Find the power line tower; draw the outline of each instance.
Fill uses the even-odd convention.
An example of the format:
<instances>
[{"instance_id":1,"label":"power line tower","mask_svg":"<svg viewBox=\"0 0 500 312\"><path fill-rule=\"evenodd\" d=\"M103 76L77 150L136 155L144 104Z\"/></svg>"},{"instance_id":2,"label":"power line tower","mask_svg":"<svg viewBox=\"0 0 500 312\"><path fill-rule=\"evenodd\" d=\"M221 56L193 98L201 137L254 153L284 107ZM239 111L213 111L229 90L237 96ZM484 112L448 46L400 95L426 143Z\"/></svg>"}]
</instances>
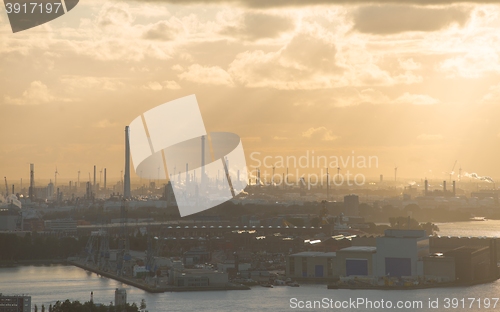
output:
<instances>
[{"instance_id":1,"label":"power line tower","mask_svg":"<svg viewBox=\"0 0 500 312\"><path fill-rule=\"evenodd\" d=\"M110 257L109 238L108 232L102 229L101 229L99 237L100 241L99 250L99 254L98 265L99 269L106 272L110 270L110 266L109 261Z\"/></svg>"},{"instance_id":2,"label":"power line tower","mask_svg":"<svg viewBox=\"0 0 500 312\"><path fill-rule=\"evenodd\" d=\"M128 212L127 201L124 199L121 206L121 230L119 242L118 247L119 251L117 265L118 275L121 276L130 268L130 263L131 257L130 252L128 232L127 230Z\"/></svg>"},{"instance_id":3,"label":"power line tower","mask_svg":"<svg viewBox=\"0 0 500 312\"><path fill-rule=\"evenodd\" d=\"M87 242L85 250L86 259L85 262L86 265L92 264L95 265L96 263L96 253L98 246L98 237L99 233L97 232L92 232Z\"/></svg>"}]
</instances>

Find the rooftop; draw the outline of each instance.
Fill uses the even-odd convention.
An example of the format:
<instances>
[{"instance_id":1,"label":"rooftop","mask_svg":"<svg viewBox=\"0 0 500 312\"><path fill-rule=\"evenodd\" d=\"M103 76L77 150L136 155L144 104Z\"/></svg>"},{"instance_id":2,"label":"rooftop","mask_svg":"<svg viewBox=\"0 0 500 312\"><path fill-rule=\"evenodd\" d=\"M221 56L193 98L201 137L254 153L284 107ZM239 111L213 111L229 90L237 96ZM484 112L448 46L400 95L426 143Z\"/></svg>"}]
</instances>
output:
<instances>
[{"instance_id":1,"label":"rooftop","mask_svg":"<svg viewBox=\"0 0 500 312\"><path fill-rule=\"evenodd\" d=\"M290 256L299 257L336 257L336 252L320 252L304 251L306 252L302 252L295 254L290 255Z\"/></svg>"},{"instance_id":2,"label":"rooftop","mask_svg":"<svg viewBox=\"0 0 500 312\"><path fill-rule=\"evenodd\" d=\"M376 247L368 246L351 246L353 247L349 247L341 249L340 251L352 252L369 253L374 253L378 250L377 249Z\"/></svg>"}]
</instances>

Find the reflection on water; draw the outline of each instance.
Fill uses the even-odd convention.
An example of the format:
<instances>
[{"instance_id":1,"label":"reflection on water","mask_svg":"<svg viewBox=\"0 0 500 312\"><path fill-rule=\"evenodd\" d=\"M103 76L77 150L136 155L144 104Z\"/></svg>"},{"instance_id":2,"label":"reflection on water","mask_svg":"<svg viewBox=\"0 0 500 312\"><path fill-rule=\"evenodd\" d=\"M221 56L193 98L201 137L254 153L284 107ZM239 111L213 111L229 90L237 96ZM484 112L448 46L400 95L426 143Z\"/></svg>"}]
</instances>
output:
<instances>
[{"instance_id":1,"label":"reflection on water","mask_svg":"<svg viewBox=\"0 0 500 312\"><path fill-rule=\"evenodd\" d=\"M463 222L445 223L437 224L440 230L437 235L446 236L458 236L469 237L467 236L476 237L482 236L493 237L500 237L500 220L488 220L484 221L473 221Z\"/></svg>"},{"instance_id":2,"label":"reflection on water","mask_svg":"<svg viewBox=\"0 0 500 312\"><path fill-rule=\"evenodd\" d=\"M26 294L31 295L33 304L48 306L56 301L65 299L85 301L90 300L90 292L94 291L94 301L108 304L114 300L114 290L118 287L123 287L127 289L128 301L139 303L144 297L150 312L159 311L279 311L290 310L290 298L296 298L300 300L321 300L325 298L337 300L345 300L363 298L370 300L421 300L424 304L424 309L412 311L442 311L445 298L491 298L500 298L500 282L464 288L451 288L404 291L352 290L328 290L325 285L302 285L298 288L288 287L276 287L271 289L258 286L248 291L217 291L151 294L110 279L91 274L81 269L71 266L53 265L55 266L30 266L6 268L0 268L0 292L7 294ZM482 236L496 236L500 231L500 221L485 221L483 222L459 222L451 224L440 224L441 235ZM441 309L428 309L429 298L434 299L439 298ZM454 309L454 311L485 311L476 307L469 309ZM366 309L345 309L341 311L370 311Z\"/></svg>"}]
</instances>

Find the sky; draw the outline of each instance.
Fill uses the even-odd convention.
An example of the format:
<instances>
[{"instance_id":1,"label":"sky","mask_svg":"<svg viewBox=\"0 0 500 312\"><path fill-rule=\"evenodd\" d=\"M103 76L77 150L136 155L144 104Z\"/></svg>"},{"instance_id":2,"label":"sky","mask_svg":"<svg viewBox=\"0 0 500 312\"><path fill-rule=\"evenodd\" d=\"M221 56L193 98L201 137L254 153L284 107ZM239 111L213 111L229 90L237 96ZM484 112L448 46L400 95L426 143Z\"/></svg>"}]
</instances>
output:
<instances>
[{"instance_id":1,"label":"sky","mask_svg":"<svg viewBox=\"0 0 500 312\"><path fill-rule=\"evenodd\" d=\"M391 177L398 166L398 176L417 179L448 177L450 170L500 177L500 105L500 6L493 1L413 0L402 1L250 0L215 1L169 0L161 1L85 0L67 14L49 23L13 34L5 11L0 12L0 174L13 181L29 177L29 163L35 163L37 178L53 178L56 166L61 180L75 180L79 169L85 177L95 164L100 169L106 167L110 178L118 178L124 165L124 127L140 114L163 103L195 93L208 130L233 132L241 136L249 167L256 166L255 157L278 157L311 155L377 157L377 167L350 169L376 178L380 174Z\"/></svg>"}]
</instances>

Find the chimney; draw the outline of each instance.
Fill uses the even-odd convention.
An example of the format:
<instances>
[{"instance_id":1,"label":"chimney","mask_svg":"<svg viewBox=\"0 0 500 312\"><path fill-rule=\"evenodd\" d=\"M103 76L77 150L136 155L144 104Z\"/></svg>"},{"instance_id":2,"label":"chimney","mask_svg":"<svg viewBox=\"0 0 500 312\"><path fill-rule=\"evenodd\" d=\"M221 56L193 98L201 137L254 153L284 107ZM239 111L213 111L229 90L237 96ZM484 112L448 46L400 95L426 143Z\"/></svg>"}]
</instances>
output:
<instances>
[{"instance_id":1,"label":"chimney","mask_svg":"<svg viewBox=\"0 0 500 312\"><path fill-rule=\"evenodd\" d=\"M424 197L425 196L429 195L428 194L428 180L426 179L424 183L425 183Z\"/></svg>"},{"instance_id":2,"label":"chimney","mask_svg":"<svg viewBox=\"0 0 500 312\"><path fill-rule=\"evenodd\" d=\"M104 190L106 190L107 176L107 171L105 167L104 169Z\"/></svg>"},{"instance_id":3,"label":"chimney","mask_svg":"<svg viewBox=\"0 0 500 312\"><path fill-rule=\"evenodd\" d=\"M443 194L446 193L447 189L446 191L446 181L443 181Z\"/></svg>"},{"instance_id":4,"label":"chimney","mask_svg":"<svg viewBox=\"0 0 500 312\"><path fill-rule=\"evenodd\" d=\"M129 126L125 126L125 165L124 186L124 199L129 199L131 198L130 179L130 155L129 134Z\"/></svg>"},{"instance_id":5,"label":"chimney","mask_svg":"<svg viewBox=\"0 0 500 312\"><path fill-rule=\"evenodd\" d=\"M453 196L457 195L456 194L456 181L453 181L452 184L452 188Z\"/></svg>"},{"instance_id":6,"label":"chimney","mask_svg":"<svg viewBox=\"0 0 500 312\"><path fill-rule=\"evenodd\" d=\"M94 168L93 183L93 190L96 190L96 167L94 164Z\"/></svg>"},{"instance_id":7,"label":"chimney","mask_svg":"<svg viewBox=\"0 0 500 312\"><path fill-rule=\"evenodd\" d=\"M29 193L29 197L31 201L33 201L35 196L35 192L34 187L35 187L34 178L34 164L30 164L30 180Z\"/></svg>"}]
</instances>

